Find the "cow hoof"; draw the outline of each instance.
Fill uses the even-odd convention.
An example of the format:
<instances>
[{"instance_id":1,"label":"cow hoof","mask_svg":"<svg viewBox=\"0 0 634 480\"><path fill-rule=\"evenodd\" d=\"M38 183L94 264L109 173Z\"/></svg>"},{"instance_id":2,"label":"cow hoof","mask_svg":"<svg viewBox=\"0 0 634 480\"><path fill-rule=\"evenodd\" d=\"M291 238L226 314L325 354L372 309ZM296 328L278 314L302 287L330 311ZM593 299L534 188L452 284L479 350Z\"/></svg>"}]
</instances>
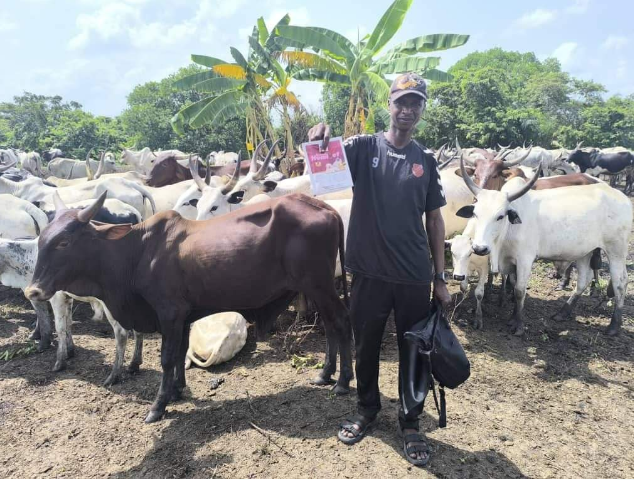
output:
<instances>
[{"instance_id":1,"label":"cow hoof","mask_svg":"<svg viewBox=\"0 0 634 480\"><path fill-rule=\"evenodd\" d=\"M58 372L63 370L66 369L66 363L63 361L56 361L56 362L52 370L54 372Z\"/></svg>"},{"instance_id":2,"label":"cow hoof","mask_svg":"<svg viewBox=\"0 0 634 480\"><path fill-rule=\"evenodd\" d=\"M310 381L311 384L317 386L324 386L331 385L335 384L335 380L333 379L329 376L325 379L322 375L318 375L311 380Z\"/></svg>"},{"instance_id":3,"label":"cow hoof","mask_svg":"<svg viewBox=\"0 0 634 480\"><path fill-rule=\"evenodd\" d=\"M37 351L40 353L44 352L46 350L50 347L50 340L48 341L42 341L38 342L37 347Z\"/></svg>"},{"instance_id":4,"label":"cow hoof","mask_svg":"<svg viewBox=\"0 0 634 480\"><path fill-rule=\"evenodd\" d=\"M75 351L74 347L67 349L67 359L69 359L75 357Z\"/></svg>"},{"instance_id":5,"label":"cow hoof","mask_svg":"<svg viewBox=\"0 0 634 480\"><path fill-rule=\"evenodd\" d=\"M183 399L183 394L182 390L176 389L175 388L172 392L171 396L170 401L175 402L177 402Z\"/></svg>"},{"instance_id":6,"label":"cow hoof","mask_svg":"<svg viewBox=\"0 0 634 480\"><path fill-rule=\"evenodd\" d=\"M29 340L36 341L41 339L41 337L39 329L36 328L31 334L29 337Z\"/></svg>"},{"instance_id":7,"label":"cow hoof","mask_svg":"<svg viewBox=\"0 0 634 480\"><path fill-rule=\"evenodd\" d=\"M349 387L344 386L340 385L337 384L332 390L335 395L338 396L347 395L351 392L350 391Z\"/></svg>"},{"instance_id":8,"label":"cow hoof","mask_svg":"<svg viewBox=\"0 0 634 480\"><path fill-rule=\"evenodd\" d=\"M156 422L162 418L165 412L163 411L150 411L144 420L146 424L152 423Z\"/></svg>"},{"instance_id":9,"label":"cow hoof","mask_svg":"<svg viewBox=\"0 0 634 480\"><path fill-rule=\"evenodd\" d=\"M119 382L119 376L117 375L110 374L106 379L103 384L104 387L110 387L115 384Z\"/></svg>"},{"instance_id":10,"label":"cow hoof","mask_svg":"<svg viewBox=\"0 0 634 480\"><path fill-rule=\"evenodd\" d=\"M613 326L611 325L606 329L605 334L605 335L610 336L618 336L620 333L620 327L618 326Z\"/></svg>"},{"instance_id":11,"label":"cow hoof","mask_svg":"<svg viewBox=\"0 0 634 480\"><path fill-rule=\"evenodd\" d=\"M136 363L131 363L127 368L127 372L131 374L135 374L139 372L140 370L140 364Z\"/></svg>"}]
</instances>

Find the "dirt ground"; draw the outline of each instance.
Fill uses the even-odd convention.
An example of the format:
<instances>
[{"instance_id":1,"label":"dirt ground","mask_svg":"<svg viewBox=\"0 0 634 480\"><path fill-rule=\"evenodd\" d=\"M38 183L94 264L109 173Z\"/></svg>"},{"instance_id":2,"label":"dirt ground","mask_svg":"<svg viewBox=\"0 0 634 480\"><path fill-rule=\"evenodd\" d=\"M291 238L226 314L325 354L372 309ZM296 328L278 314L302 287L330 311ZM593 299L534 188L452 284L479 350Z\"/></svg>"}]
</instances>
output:
<instances>
[{"instance_id":1,"label":"dirt ground","mask_svg":"<svg viewBox=\"0 0 634 480\"><path fill-rule=\"evenodd\" d=\"M472 363L472 376L462 387L448 393L448 428L437 429L437 416L430 397L423 423L434 455L427 469L411 468L401 455L401 446L397 438L397 354L393 324L387 328L382 353L381 387L383 408L377 426L363 442L348 448L335 439L338 423L355 410L355 390L350 396L336 398L326 389L308 384L316 370L300 366L284 348L291 312L278 320L278 332L265 342L256 342L251 327L246 347L229 363L206 370L193 368L187 372L186 400L170 405L165 420L148 426L142 422L158 387L160 337L152 335L145 341L144 362L138 375L125 374L123 382L108 389L102 386L114 359L114 338L108 323L90 321L91 311L83 304L76 308L73 330L77 353L65 371L53 374L54 350L34 354L27 341L34 316L26 299L16 290L0 292L0 354L26 349L0 365L0 477L363 477L472 478L495 477L633 477L634 395L634 296L626 298L623 333L616 339L602 335L612 311L602 294L581 298L575 319L559 323L549 320L571 291L555 292L556 280L548 278L549 264L537 263L526 301L527 331L523 339L509 335L505 325L513 306L497 307L498 285L485 299L484 329L476 332L469 324L476 303L472 296L463 302L454 318L454 328ZM322 360L325 343L323 333L316 328L301 345L301 356ZM630 291L634 288L634 235L628 260ZM211 379L225 379L218 389L211 389ZM127 359L131 357L133 341L128 344Z\"/></svg>"}]
</instances>

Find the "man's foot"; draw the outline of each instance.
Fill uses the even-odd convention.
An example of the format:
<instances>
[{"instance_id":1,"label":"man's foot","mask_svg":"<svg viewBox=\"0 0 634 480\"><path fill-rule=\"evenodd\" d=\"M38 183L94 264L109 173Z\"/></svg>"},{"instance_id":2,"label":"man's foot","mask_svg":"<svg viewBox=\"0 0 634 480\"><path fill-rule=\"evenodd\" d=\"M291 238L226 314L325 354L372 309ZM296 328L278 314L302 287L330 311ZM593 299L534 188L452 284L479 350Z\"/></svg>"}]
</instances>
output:
<instances>
[{"instance_id":1,"label":"man's foot","mask_svg":"<svg viewBox=\"0 0 634 480\"><path fill-rule=\"evenodd\" d=\"M407 460L414 465L421 467L427 465L430 459L430 451L424 436L420 434L418 430L414 429L405 429L401 431L403 438L403 448L404 454Z\"/></svg>"},{"instance_id":2,"label":"man's foot","mask_svg":"<svg viewBox=\"0 0 634 480\"><path fill-rule=\"evenodd\" d=\"M364 437L370 427L374 422L376 418L371 418L360 415L355 415L352 419L348 419L340 425L340 429L338 435L338 439L345 444L350 445L357 443Z\"/></svg>"}]
</instances>

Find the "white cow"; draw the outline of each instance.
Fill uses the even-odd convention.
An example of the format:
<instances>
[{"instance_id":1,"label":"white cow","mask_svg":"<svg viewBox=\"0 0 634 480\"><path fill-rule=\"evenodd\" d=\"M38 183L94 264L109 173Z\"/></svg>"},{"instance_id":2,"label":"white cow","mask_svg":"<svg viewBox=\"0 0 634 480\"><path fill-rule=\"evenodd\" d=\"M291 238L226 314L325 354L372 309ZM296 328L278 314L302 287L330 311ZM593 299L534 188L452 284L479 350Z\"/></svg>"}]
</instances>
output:
<instances>
[{"instance_id":1,"label":"white cow","mask_svg":"<svg viewBox=\"0 0 634 480\"><path fill-rule=\"evenodd\" d=\"M476 316L473 323L474 328L479 329L483 326L482 302L489 270L489 256L480 256L473 254L471 235L473 235L475 224L472 218L469 222L463 234L456 235L451 239L446 241L451 247L453 271L453 278L460 282L460 288L463 294L466 294L468 287L468 281L470 273L477 273L478 277L478 282L475 291L476 305ZM504 296L504 288L500 294Z\"/></svg>"},{"instance_id":2,"label":"white cow","mask_svg":"<svg viewBox=\"0 0 634 480\"><path fill-rule=\"evenodd\" d=\"M121 157L121 162L128 165L133 166L136 171L144 175L148 175L158 157L149 147L146 147L141 150L136 152L128 149L123 149ZM178 162L186 166L188 157L186 154L178 150L164 150L159 152L164 155L174 154L181 158Z\"/></svg>"},{"instance_id":3,"label":"white cow","mask_svg":"<svg viewBox=\"0 0 634 480\"><path fill-rule=\"evenodd\" d=\"M134 207L146 217L156 212L156 205L149 191L144 187L134 182L119 178L101 179L76 185L58 188L46 185L38 177L31 177L21 182L13 182L4 178L0 177L0 193L8 193L31 202L39 202L42 208L51 209L53 204L53 195L56 191L66 204L97 197L107 189L109 198L116 198ZM150 205L150 212L146 207L145 200L147 199Z\"/></svg>"},{"instance_id":4,"label":"white cow","mask_svg":"<svg viewBox=\"0 0 634 480\"><path fill-rule=\"evenodd\" d=\"M43 212L30 202L8 194L0 194L0 238L5 238L12 239L38 236L48 223L48 219L45 213Z\"/></svg>"},{"instance_id":5,"label":"white cow","mask_svg":"<svg viewBox=\"0 0 634 480\"><path fill-rule=\"evenodd\" d=\"M18 158L14 151L10 149L0 149L0 173L1 173L9 169L9 168L16 167L18 163Z\"/></svg>"},{"instance_id":6,"label":"white cow","mask_svg":"<svg viewBox=\"0 0 634 480\"><path fill-rule=\"evenodd\" d=\"M33 175L40 177L44 177L42 170L41 158L39 154L33 151L28 153L21 150L14 150L14 152L19 161L20 167Z\"/></svg>"},{"instance_id":7,"label":"white cow","mask_svg":"<svg viewBox=\"0 0 634 480\"><path fill-rule=\"evenodd\" d=\"M207 160L210 165L221 166L236 163L238 160L238 154L234 152L227 152L221 151L217 152L213 151L207 156Z\"/></svg>"},{"instance_id":8,"label":"white cow","mask_svg":"<svg viewBox=\"0 0 634 480\"><path fill-rule=\"evenodd\" d=\"M462 208L457 214L476 219L473 240L473 252L479 255L490 255L491 271L505 274L516 273L515 298L516 304L514 316L510 323L515 334L520 335L524 332L523 309L526 290L533 262L538 258L562 261L576 261L578 272L577 289L554 318L562 319L571 314L580 296L586 288L592 277L590 261L595 249L600 248L605 252L609 260L611 279L615 297L615 308L607 334L614 335L619 333L622 320L622 311L627 283L626 258L628 250L628 240L632 224L632 204L624 194L603 183L535 191L530 190L539 175L539 170L528 183L519 178L512 179L505 184L501 191L481 190L466 173L462 164L464 181L477 198L477 203ZM601 228L589 228L590 221L601 222Z\"/></svg>"}]
</instances>

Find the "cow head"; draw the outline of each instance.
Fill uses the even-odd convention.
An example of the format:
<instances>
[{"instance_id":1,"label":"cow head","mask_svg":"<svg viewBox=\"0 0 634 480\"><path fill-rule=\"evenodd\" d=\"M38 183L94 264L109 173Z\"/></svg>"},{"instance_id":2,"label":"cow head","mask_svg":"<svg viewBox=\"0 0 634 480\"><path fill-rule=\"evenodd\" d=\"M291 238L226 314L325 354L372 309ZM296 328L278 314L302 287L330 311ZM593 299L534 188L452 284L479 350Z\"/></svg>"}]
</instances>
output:
<instances>
[{"instance_id":1,"label":"cow head","mask_svg":"<svg viewBox=\"0 0 634 480\"><path fill-rule=\"evenodd\" d=\"M99 212L106 198L107 192L105 192L90 205L81 210L68 210L56 192L54 198L56 213L54 220L42 231L38 241L38 256L32 281L24 293L30 300L48 301L58 290L67 290L78 295L102 297L98 286L90 281L90 272L103 267L96 262L101 256L99 243L95 241L100 238L113 239L121 238L130 231L131 225L93 225L89 222Z\"/></svg>"},{"instance_id":2,"label":"cow head","mask_svg":"<svg viewBox=\"0 0 634 480\"><path fill-rule=\"evenodd\" d=\"M476 202L472 205L465 206L457 211L456 215L466 218L474 218L475 222L472 249L476 255L491 255L492 272L497 272L499 248L510 225L521 223L521 218L511 204L530 190L539 177L542 167L541 162L537 171L531 180L527 182L520 178L516 178L508 182L501 191L486 190L478 186L466 173L464 162L464 157L461 157L461 166L464 181L467 186L476 197Z\"/></svg>"},{"instance_id":3,"label":"cow head","mask_svg":"<svg viewBox=\"0 0 634 480\"><path fill-rule=\"evenodd\" d=\"M469 164L465 171L470 176L472 176L477 186L490 190L500 190L507 180L513 177L513 173L510 169L515 166L520 164L532 153L530 148L511 162L504 159L514 152L511 150L502 150L497 154L481 149L477 149L477 155L471 155L475 158L469 158L465 157L465 161ZM457 169L456 174L462 177L463 173L462 169ZM458 155L462 156L462 151L458 143Z\"/></svg>"},{"instance_id":4,"label":"cow head","mask_svg":"<svg viewBox=\"0 0 634 480\"><path fill-rule=\"evenodd\" d=\"M248 201L257 195L267 191L264 185L269 169L269 165L271 161L273 153L277 145L283 140L279 138L271 147L267 155L264 159L262 165L259 165L257 161L259 152L261 148L266 142L266 140L262 141L257 147L252 158L249 172L241 179L237 182L230 195L234 197L229 203L238 203Z\"/></svg>"},{"instance_id":5,"label":"cow head","mask_svg":"<svg viewBox=\"0 0 634 480\"><path fill-rule=\"evenodd\" d=\"M461 287L469 275L469 268L470 258L473 252L472 249L472 241L467 235L461 234L456 236L449 241L451 249L453 270L453 279L460 282L461 282Z\"/></svg>"},{"instance_id":6,"label":"cow head","mask_svg":"<svg viewBox=\"0 0 634 480\"><path fill-rule=\"evenodd\" d=\"M161 154L156 158L149 172L146 184L151 187L160 187L187 180L189 179L189 175L187 173L187 168L179 164L178 160L180 157L174 154L168 152L164 154Z\"/></svg>"},{"instance_id":7,"label":"cow head","mask_svg":"<svg viewBox=\"0 0 634 480\"><path fill-rule=\"evenodd\" d=\"M223 186L217 186L216 183L208 185L202 180L191 158L189 165L191 174L197 187L201 194L196 203L197 212L196 216L196 220L203 220L222 215L231 211L231 205L242 201L242 194L229 195L238 181L240 176L240 169L241 165L240 158L240 152L236 163L234 172L232 178Z\"/></svg>"}]
</instances>

